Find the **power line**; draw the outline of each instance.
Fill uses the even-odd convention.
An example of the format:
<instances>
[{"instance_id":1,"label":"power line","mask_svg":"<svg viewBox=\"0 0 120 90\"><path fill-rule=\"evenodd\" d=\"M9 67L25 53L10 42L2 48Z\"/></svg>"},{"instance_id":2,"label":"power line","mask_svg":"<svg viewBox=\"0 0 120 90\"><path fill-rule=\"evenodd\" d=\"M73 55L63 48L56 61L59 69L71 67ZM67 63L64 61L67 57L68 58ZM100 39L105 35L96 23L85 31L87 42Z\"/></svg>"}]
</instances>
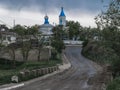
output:
<instances>
[{"instance_id":1,"label":"power line","mask_svg":"<svg viewBox=\"0 0 120 90\"><path fill-rule=\"evenodd\" d=\"M4 21L0 20L1 23L6 24L4 25L11 27L9 28L13 28L13 27L5 23Z\"/></svg>"}]
</instances>

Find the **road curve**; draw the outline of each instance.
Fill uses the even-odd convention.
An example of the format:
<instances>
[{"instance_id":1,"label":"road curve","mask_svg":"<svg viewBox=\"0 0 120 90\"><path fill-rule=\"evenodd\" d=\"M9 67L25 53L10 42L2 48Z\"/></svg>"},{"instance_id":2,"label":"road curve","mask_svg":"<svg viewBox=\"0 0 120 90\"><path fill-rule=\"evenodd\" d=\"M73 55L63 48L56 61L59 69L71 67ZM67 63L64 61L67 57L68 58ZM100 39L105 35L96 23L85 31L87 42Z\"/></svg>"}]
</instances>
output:
<instances>
[{"instance_id":1,"label":"road curve","mask_svg":"<svg viewBox=\"0 0 120 90\"><path fill-rule=\"evenodd\" d=\"M90 78L95 76L98 71L97 67L96 69L97 64L96 64L82 56L81 53L82 48L79 46L68 46L67 48L66 46L65 54L67 58L71 63L72 67L68 70L60 74L58 74L54 76L52 76L43 80L34 82L35 83L31 83L22 87L20 87L14 90L100 90L98 89L94 89L97 87L93 85L88 85L87 83L89 79Z\"/></svg>"}]
</instances>

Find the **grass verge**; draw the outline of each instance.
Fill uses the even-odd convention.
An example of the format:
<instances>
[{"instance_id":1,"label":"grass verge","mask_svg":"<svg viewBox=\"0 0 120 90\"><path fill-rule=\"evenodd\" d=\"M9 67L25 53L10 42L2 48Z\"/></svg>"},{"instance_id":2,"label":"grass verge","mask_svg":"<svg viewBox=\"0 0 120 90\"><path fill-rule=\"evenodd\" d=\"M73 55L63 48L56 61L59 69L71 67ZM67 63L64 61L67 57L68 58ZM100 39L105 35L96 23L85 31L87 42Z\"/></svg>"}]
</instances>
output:
<instances>
[{"instance_id":1,"label":"grass verge","mask_svg":"<svg viewBox=\"0 0 120 90\"><path fill-rule=\"evenodd\" d=\"M62 61L60 56L59 54L59 59L54 60L52 59L51 61L51 59L48 61L38 61L40 62L36 61L30 61L25 63L21 62L16 62L16 66L15 70L12 66L12 64L13 62L8 60L2 59L0 59L0 85L8 83L12 82L11 81L11 77L14 75L18 75L19 77L19 72L25 69L26 70L31 70L43 68L55 66L58 64L62 64ZM39 76L34 76L30 75L32 76L26 78L20 81L24 81L38 77Z\"/></svg>"}]
</instances>

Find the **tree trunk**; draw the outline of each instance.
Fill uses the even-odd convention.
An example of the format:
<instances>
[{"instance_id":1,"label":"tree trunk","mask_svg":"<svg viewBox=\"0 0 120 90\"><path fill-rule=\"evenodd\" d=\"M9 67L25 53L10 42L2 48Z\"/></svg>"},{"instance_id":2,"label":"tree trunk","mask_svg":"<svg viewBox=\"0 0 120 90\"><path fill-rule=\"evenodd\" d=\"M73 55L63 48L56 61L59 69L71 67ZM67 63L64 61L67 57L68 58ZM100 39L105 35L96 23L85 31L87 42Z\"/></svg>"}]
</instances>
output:
<instances>
[{"instance_id":1,"label":"tree trunk","mask_svg":"<svg viewBox=\"0 0 120 90\"><path fill-rule=\"evenodd\" d=\"M42 60L41 59L41 55L40 57L41 51L41 49L39 47L38 54L38 61Z\"/></svg>"},{"instance_id":2,"label":"tree trunk","mask_svg":"<svg viewBox=\"0 0 120 90\"><path fill-rule=\"evenodd\" d=\"M16 64L15 57L15 50L12 50L13 54L13 68L16 68Z\"/></svg>"}]
</instances>

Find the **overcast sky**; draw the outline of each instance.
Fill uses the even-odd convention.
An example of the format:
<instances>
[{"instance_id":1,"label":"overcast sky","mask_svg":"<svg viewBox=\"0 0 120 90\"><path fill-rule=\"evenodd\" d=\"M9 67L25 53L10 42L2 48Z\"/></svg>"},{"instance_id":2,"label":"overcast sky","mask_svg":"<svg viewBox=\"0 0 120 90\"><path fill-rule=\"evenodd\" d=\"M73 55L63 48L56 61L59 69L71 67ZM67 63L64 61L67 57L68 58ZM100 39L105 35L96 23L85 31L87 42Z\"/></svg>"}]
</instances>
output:
<instances>
[{"instance_id":1,"label":"overcast sky","mask_svg":"<svg viewBox=\"0 0 120 90\"><path fill-rule=\"evenodd\" d=\"M13 21L15 18L16 24L27 25L31 25L38 24L40 25L44 23L44 16L47 14L49 17L49 21L52 25L54 23L58 24L59 16L61 8L62 5L64 8L65 13L67 20L72 20L80 22L81 25L86 26L90 26L94 27L96 26L94 18L96 16L102 11L100 10L102 10L106 9L102 7L105 5L108 5L108 2L111 0L104 0L104 3L102 3L102 0L0 0L0 24L3 20L3 22L9 25L13 26Z\"/></svg>"}]
</instances>

